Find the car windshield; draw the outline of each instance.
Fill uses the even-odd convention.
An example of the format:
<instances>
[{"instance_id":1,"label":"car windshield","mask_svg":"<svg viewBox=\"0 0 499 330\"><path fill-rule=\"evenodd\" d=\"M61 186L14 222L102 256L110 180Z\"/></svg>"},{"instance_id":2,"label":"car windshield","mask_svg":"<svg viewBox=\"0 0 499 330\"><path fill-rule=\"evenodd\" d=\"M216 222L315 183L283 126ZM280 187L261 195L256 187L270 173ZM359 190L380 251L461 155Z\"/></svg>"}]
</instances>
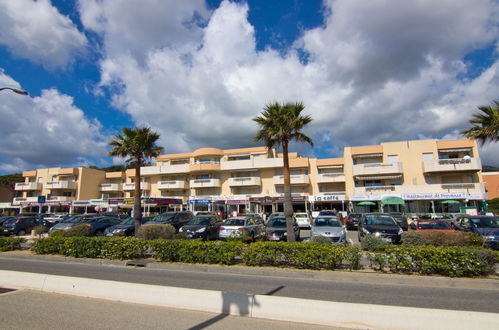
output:
<instances>
[{"instance_id":1,"label":"car windshield","mask_svg":"<svg viewBox=\"0 0 499 330\"><path fill-rule=\"evenodd\" d=\"M418 224L418 228L424 230L433 230L431 229L438 230L442 230L451 229L450 225L447 222L443 221L419 221Z\"/></svg>"},{"instance_id":2,"label":"car windshield","mask_svg":"<svg viewBox=\"0 0 499 330\"><path fill-rule=\"evenodd\" d=\"M382 225L397 226L397 225L394 220L391 216L381 215L366 215L365 218L365 224L368 225Z\"/></svg>"},{"instance_id":3,"label":"car windshield","mask_svg":"<svg viewBox=\"0 0 499 330\"><path fill-rule=\"evenodd\" d=\"M156 216L150 221L148 222L161 223L165 223L169 222L173 220L175 216L175 214L160 214Z\"/></svg>"},{"instance_id":4,"label":"car windshield","mask_svg":"<svg viewBox=\"0 0 499 330\"><path fill-rule=\"evenodd\" d=\"M17 219L16 218L12 218L7 220L4 222L4 225L9 225L14 223Z\"/></svg>"},{"instance_id":5,"label":"car windshield","mask_svg":"<svg viewBox=\"0 0 499 330\"><path fill-rule=\"evenodd\" d=\"M235 218L228 218L223 224L223 225L228 226L244 226L245 224L245 219Z\"/></svg>"},{"instance_id":6,"label":"car windshield","mask_svg":"<svg viewBox=\"0 0 499 330\"><path fill-rule=\"evenodd\" d=\"M497 217L483 217L479 218L470 218L471 221L475 227L480 228L499 228L499 218Z\"/></svg>"},{"instance_id":7,"label":"car windshield","mask_svg":"<svg viewBox=\"0 0 499 330\"><path fill-rule=\"evenodd\" d=\"M84 218L85 217L83 217L79 215L73 215L75 216L70 216L70 217L62 221L62 223L75 223L82 222Z\"/></svg>"},{"instance_id":8,"label":"car windshield","mask_svg":"<svg viewBox=\"0 0 499 330\"><path fill-rule=\"evenodd\" d=\"M314 225L317 226L340 227L343 226L337 218L325 217L319 217L315 219Z\"/></svg>"},{"instance_id":9,"label":"car windshield","mask_svg":"<svg viewBox=\"0 0 499 330\"><path fill-rule=\"evenodd\" d=\"M130 217L126 219L119 223L122 225L130 225L134 224L134 218L132 217Z\"/></svg>"},{"instance_id":10,"label":"car windshield","mask_svg":"<svg viewBox=\"0 0 499 330\"><path fill-rule=\"evenodd\" d=\"M319 215L321 216L326 215L335 215L337 214L333 211L320 211Z\"/></svg>"},{"instance_id":11,"label":"car windshield","mask_svg":"<svg viewBox=\"0 0 499 330\"><path fill-rule=\"evenodd\" d=\"M295 217L298 218L308 218L308 215L306 214L296 214Z\"/></svg>"},{"instance_id":12,"label":"car windshield","mask_svg":"<svg viewBox=\"0 0 499 330\"><path fill-rule=\"evenodd\" d=\"M284 218L274 218L270 220L267 225L270 227L286 227L286 219Z\"/></svg>"},{"instance_id":13,"label":"car windshield","mask_svg":"<svg viewBox=\"0 0 499 330\"><path fill-rule=\"evenodd\" d=\"M211 220L214 217L206 216L196 216L187 222L186 225L209 225Z\"/></svg>"}]
</instances>

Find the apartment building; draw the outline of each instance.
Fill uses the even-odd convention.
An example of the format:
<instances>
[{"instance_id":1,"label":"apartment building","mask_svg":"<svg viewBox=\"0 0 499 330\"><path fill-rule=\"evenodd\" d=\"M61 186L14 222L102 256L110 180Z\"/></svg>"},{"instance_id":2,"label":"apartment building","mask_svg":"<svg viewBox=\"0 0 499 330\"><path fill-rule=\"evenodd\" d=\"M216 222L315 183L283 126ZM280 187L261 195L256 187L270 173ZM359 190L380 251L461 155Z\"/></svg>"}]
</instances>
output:
<instances>
[{"instance_id":1,"label":"apartment building","mask_svg":"<svg viewBox=\"0 0 499 330\"><path fill-rule=\"evenodd\" d=\"M499 172L484 172L483 174L483 178L486 190L488 195L488 199L491 200L495 198L499 198Z\"/></svg>"},{"instance_id":2,"label":"apartment building","mask_svg":"<svg viewBox=\"0 0 499 330\"><path fill-rule=\"evenodd\" d=\"M459 212L459 207L477 205L479 201L487 199L481 172L481 165L476 142L469 140L439 141L435 139L380 143L374 146L345 147L343 158L320 159L303 157L296 153L290 153L291 184L293 208L297 211L328 209L365 211L401 211L421 213ZM144 207L148 210L182 209L233 212L274 212L283 210L283 158L276 150L263 147L224 150L215 148L202 148L189 153L159 155L154 166L142 167L140 187L144 198ZM47 195L49 203L58 203L72 208L97 205L107 209L130 208L133 204L133 194L135 183L135 170L107 173L96 170L79 168L75 169L46 169L24 172L25 182L15 187L22 195L13 199L22 205L37 205L23 203L36 203L37 195Z\"/></svg>"}]
</instances>

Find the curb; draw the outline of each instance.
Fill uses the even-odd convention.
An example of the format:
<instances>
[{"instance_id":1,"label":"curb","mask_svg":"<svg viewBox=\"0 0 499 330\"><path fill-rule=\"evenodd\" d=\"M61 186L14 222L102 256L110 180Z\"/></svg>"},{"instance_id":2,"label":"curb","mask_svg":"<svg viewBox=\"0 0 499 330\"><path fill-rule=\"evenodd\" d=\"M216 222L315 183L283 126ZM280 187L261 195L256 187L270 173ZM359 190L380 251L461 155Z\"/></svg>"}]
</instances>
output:
<instances>
[{"instance_id":1,"label":"curb","mask_svg":"<svg viewBox=\"0 0 499 330\"><path fill-rule=\"evenodd\" d=\"M259 318L290 321L331 326L351 328L416 329L468 329L472 328L485 329L499 329L499 314L489 313L378 305L346 303L250 294L230 293L221 291L192 289L92 279L0 270L0 285L5 287L26 289L95 298L167 307ZM416 321L409 321L409 316L414 316Z\"/></svg>"},{"instance_id":2,"label":"curb","mask_svg":"<svg viewBox=\"0 0 499 330\"><path fill-rule=\"evenodd\" d=\"M292 278L324 280L325 281L345 281L351 283L372 283L392 285L409 285L418 286L480 289L499 290L499 280L498 276L487 278L454 278L438 276L407 275L375 272L371 270L360 270L356 271L338 270L331 271L323 270L311 270L289 269L266 267L252 267L240 265L226 266L222 265L165 263L151 259L132 260L131 264L136 263L143 264L146 268L173 271L198 272L230 274ZM0 259L19 259L40 261L61 262L99 265L103 266L126 267L130 260L121 261L113 260L68 257L56 255L37 255L29 253L16 251L0 252Z\"/></svg>"}]
</instances>

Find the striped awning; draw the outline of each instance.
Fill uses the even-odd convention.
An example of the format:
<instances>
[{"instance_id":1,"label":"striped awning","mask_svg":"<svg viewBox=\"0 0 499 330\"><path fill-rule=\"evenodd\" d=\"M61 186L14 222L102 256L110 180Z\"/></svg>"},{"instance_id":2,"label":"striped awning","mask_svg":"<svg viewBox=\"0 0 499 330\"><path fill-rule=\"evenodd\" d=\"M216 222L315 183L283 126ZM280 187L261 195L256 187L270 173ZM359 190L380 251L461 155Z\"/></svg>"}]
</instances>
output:
<instances>
[{"instance_id":1,"label":"striped awning","mask_svg":"<svg viewBox=\"0 0 499 330\"><path fill-rule=\"evenodd\" d=\"M471 147L467 147L465 148L461 148L443 149L442 149L437 150L441 153L447 153L462 152L471 151L472 149Z\"/></svg>"},{"instance_id":2,"label":"striped awning","mask_svg":"<svg viewBox=\"0 0 499 330\"><path fill-rule=\"evenodd\" d=\"M360 176L355 178L358 180L378 180L393 179L397 179L402 177L402 175L379 175L377 176Z\"/></svg>"}]
</instances>

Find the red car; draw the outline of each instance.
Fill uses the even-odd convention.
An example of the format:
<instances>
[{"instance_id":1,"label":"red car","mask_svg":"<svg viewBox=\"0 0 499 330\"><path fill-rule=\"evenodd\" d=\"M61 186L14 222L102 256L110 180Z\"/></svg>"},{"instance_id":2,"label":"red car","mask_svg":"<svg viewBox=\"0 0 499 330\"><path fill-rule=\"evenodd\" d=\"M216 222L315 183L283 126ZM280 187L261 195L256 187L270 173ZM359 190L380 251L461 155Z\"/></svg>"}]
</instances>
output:
<instances>
[{"instance_id":1,"label":"red car","mask_svg":"<svg viewBox=\"0 0 499 330\"><path fill-rule=\"evenodd\" d=\"M426 220L415 220L410 226L412 230L423 231L455 231L449 224L447 221L443 220L429 219Z\"/></svg>"}]
</instances>

